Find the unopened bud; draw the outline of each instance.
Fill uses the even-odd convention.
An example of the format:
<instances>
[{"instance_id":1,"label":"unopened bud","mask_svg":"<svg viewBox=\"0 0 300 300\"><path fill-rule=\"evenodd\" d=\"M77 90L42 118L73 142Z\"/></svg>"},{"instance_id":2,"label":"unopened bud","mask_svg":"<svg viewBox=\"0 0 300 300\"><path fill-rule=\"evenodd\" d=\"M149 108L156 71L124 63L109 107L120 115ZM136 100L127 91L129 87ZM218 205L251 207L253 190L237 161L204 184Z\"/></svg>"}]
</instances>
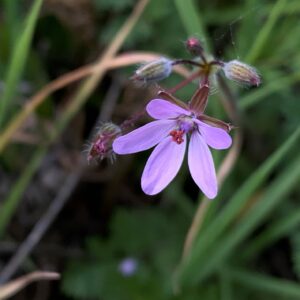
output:
<instances>
[{"instance_id":1,"label":"unopened bud","mask_svg":"<svg viewBox=\"0 0 300 300\"><path fill-rule=\"evenodd\" d=\"M200 56L203 52L203 48L200 42L197 38L191 37L185 43L186 49L194 56Z\"/></svg>"},{"instance_id":2,"label":"unopened bud","mask_svg":"<svg viewBox=\"0 0 300 300\"><path fill-rule=\"evenodd\" d=\"M139 82L145 83L149 83L156 82L162 80L166 78L171 74L172 70L172 61L166 58L160 58L160 59L150 62L142 66L135 71L135 74L130 78L132 79Z\"/></svg>"},{"instance_id":3,"label":"unopened bud","mask_svg":"<svg viewBox=\"0 0 300 300\"><path fill-rule=\"evenodd\" d=\"M237 60L234 60L227 63L224 63L223 70L227 78L242 84L253 86L259 86L261 82L261 81L260 77L255 68L252 67L248 65Z\"/></svg>"},{"instance_id":4,"label":"unopened bud","mask_svg":"<svg viewBox=\"0 0 300 300\"><path fill-rule=\"evenodd\" d=\"M112 144L115 139L122 134L120 127L110 122L102 124L98 129L89 147L88 151L88 155L87 159L89 163L92 160L100 161L104 159L105 158L109 158L113 161L114 157L114 153L112 148Z\"/></svg>"}]
</instances>

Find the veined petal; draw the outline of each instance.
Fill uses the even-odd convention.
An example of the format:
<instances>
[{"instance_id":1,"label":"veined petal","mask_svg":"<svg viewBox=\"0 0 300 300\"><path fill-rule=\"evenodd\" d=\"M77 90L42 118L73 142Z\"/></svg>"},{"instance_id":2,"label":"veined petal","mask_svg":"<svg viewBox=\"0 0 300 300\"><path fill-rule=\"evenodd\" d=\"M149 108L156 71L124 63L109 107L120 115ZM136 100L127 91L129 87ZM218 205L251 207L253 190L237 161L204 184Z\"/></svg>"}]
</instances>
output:
<instances>
[{"instance_id":1,"label":"veined petal","mask_svg":"<svg viewBox=\"0 0 300 300\"><path fill-rule=\"evenodd\" d=\"M113 149L115 153L120 154L127 154L134 153L146 150L156 145L167 136L172 129L176 126L176 122L173 120L158 120L149 123L139 128L134 130L131 132L116 139L113 143Z\"/></svg>"},{"instance_id":2,"label":"veined petal","mask_svg":"<svg viewBox=\"0 0 300 300\"><path fill-rule=\"evenodd\" d=\"M172 103L166 100L160 99L155 99L151 101L150 101L146 108L147 111L150 116L156 119L168 119L175 118L181 115L190 115L191 113L183 108Z\"/></svg>"},{"instance_id":3,"label":"veined petal","mask_svg":"<svg viewBox=\"0 0 300 300\"><path fill-rule=\"evenodd\" d=\"M142 176L141 183L142 188L145 193L149 195L154 195L162 191L174 178L178 172L182 163L184 156L186 145L186 134L184 140L180 145L174 142L171 137L168 137L158 144L150 156L147 162Z\"/></svg>"},{"instance_id":4,"label":"veined petal","mask_svg":"<svg viewBox=\"0 0 300 300\"><path fill-rule=\"evenodd\" d=\"M201 135L196 131L194 131L191 136L188 153L188 163L190 171L192 177L195 182L206 196L210 199L216 198L218 188L217 185L217 180L212 156L208 147Z\"/></svg>"},{"instance_id":5,"label":"veined petal","mask_svg":"<svg viewBox=\"0 0 300 300\"><path fill-rule=\"evenodd\" d=\"M230 135L223 129L206 124L198 120L194 120L198 123L198 128L205 142L211 147L215 149L226 149L230 147L232 143L232 139Z\"/></svg>"}]
</instances>

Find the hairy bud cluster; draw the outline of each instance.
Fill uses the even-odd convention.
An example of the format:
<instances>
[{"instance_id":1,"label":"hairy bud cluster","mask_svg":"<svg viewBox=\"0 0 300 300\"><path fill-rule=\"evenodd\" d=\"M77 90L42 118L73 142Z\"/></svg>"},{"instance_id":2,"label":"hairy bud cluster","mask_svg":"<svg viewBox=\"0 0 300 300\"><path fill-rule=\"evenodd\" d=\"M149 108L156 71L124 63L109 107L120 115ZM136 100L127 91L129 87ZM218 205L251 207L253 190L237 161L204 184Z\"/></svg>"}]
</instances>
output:
<instances>
[{"instance_id":1,"label":"hairy bud cluster","mask_svg":"<svg viewBox=\"0 0 300 300\"><path fill-rule=\"evenodd\" d=\"M153 61L143 65L135 71L134 75L130 78L138 82L145 83L145 84L150 83L157 82L166 78L171 74L172 70L172 61L166 58L160 58L160 59Z\"/></svg>"},{"instance_id":2,"label":"hairy bud cluster","mask_svg":"<svg viewBox=\"0 0 300 300\"><path fill-rule=\"evenodd\" d=\"M256 69L251 66L237 60L232 60L228 62L221 61L206 53L201 42L196 37L191 37L186 40L185 45L190 54L194 56L192 59L170 59L163 57L140 66L134 73L131 79L138 83L144 84L155 83L164 79L171 75L173 67L182 65L186 65L193 68L193 72L185 79L169 90L162 90L158 92L159 99L154 99L147 105L146 110L151 117L164 120L164 115L169 121L167 110L175 110L169 114L174 114L173 122L177 118L177 126L168 132L173 141L179 145L187 142L186 138L188 134L195 136L196 131L200 134L199 125L204 131L205 139L208 139L208 145L217 149L224 149L229 147L231 143L231 139L228 134L231 129L235 127L230 124L206 115L205 111L211 89L211 82L219 71L222 70L227 78L241 84L248 86L259 86L261 82L260 77ZM133 126L136 121L144 115L145 110L143 110L127 120L124 121L120 127L112 123L105 123L101 125L90 144L88 151L88 161L94 160L98 161L107 158L114 159L115 153L122 154L127 154L137 152L137 149L146 149L145 145L153 145L153 138L151 134L152 129L146 126L121 137L122 133L129 127ZM199 86L188 104L176 99L173 94L199 77ZM152 194L152 180L149 176L149 185L146 192ZM213 188L215 191L215 183L213 178L212 183ZM156 137L156 130L153 129L153 133ZM213 137L208 137L210 131ZM201 181L203 177L196 179ZM210 155L207 159L211 161ZM158 186L161 184L157 181ZM160 168L159 162L157 165ZM148 140L149 131L150 135Z\"/></svg>"},{"instance_id":3,"label":"hairy bud cluster","mask_svg":"<svg viewBox=\"0 0 300 300\"><path fill-rule=\"evenodd\" d=\"M112 123L108 122L101 125L97 131L89 147L87 159L90 163L91 160L101 161L105 158L110 158L112 161L114 158L114 153L112 149L112 144L115 139L120 136L122 132L120 127Z\"/></svg>"},{"instance_id":4,"label":"hairy bud cluster","mask_svg":"<svg viewBox=\"0 0 300 300\"><path fill-rule=\"evenodd\" d=\"M259 86L261 82L261 81L260 77L255 68L239 61L237 60L233 60L231 61L223 64L223 70L227 78L234 81L245 85L254 86Z\"/></svg>"}]
</instances>

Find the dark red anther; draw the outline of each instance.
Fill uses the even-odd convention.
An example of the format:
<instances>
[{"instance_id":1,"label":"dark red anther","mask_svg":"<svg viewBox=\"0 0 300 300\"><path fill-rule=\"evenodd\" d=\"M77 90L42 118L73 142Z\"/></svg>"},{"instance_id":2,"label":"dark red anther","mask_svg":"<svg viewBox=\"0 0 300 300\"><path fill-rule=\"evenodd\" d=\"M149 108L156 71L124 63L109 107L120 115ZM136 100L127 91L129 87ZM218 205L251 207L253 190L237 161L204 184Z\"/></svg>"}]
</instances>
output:
<instances>
[{"instance_id":1,"label":"dark red anther","mask_svg":"<svg viewBox=\"0 0 300 300\"><path fill-rule=\"evenodd\" d=\"M172 140L178 144L180 144L185 140L183 139L184 131L182 130L173 130L170 132L170 136L172 136Z\"/></svg>"}]
</instances>

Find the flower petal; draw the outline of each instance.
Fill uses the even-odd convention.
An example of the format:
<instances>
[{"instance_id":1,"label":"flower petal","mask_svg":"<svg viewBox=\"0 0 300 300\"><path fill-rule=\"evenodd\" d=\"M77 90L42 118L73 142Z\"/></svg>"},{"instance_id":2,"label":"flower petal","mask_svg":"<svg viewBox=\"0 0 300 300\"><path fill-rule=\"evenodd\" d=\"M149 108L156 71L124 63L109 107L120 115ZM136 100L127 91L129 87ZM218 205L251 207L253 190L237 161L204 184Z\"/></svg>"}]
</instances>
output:
<instances>
[{"instance_id":1,"label":"flower petal","mask_svg":"<svg viewBox=\"0 0 300 300\"><path fill-rule=\"evenodd\" d=\"M213 161L212 156L208 147L203 138L199 133L195 131L191 136L188 154L188 163L192 178L206 196L210 199L216 198L218 188L217 185L217 180Z\"/></svg>"},{"instance_id":2,"label":"flower petal","mask_svg":"<svg viewBox=\"0 0 300 300\"><path fill-rule=\"evenodd\" d=\"M156 119L166 119L175 118L181 115L190 115L191 113L183 108L168 101L161 99L155 99L150 101L146 108L147 111L150 116Z\"/></svg>"},{"instance_id":3,"label":"flower petal","mask_svg":"<svg viewBox=\"0 0 300 300\"><path fill-rule=\"evenodd\" d=\"M172 120L157 120L159 121L154 121L147 124L127 134L116 139L113 143L113 149L115 153L120 154L127 154L134 153L146 150L156 145L167 136L172 129L176 126L176 122Z\"/></svg>"},{"instance_id":4,"label":"flower petal","mask_svg":"<svg viewBox=\"0 0 300 300\"><path fill-rule=\"evenodd\" d=\"M149 195L154 195L162 191L174 178L178 172L182 163L184 156L186 145L186 136L184 136L184 140L180 145L173 141L171 137L167 137L160 143L159 143L150 156L147 162L142 176L141 183L142 188L145 193Z\"/></svg>"},{"instance_id":5,"label":"flower petal","mask_svg":"<svg viewBox=\"0 0 300 300\"><path fill-rule=\"evenodd\" d=\"M223 129L206 124L198 120L196 120L198 127L203 138L207 144L211 147L215 149L226 149L230 147L232 143L232 139L230 135Z\"/></svg>"}]
</instances>

